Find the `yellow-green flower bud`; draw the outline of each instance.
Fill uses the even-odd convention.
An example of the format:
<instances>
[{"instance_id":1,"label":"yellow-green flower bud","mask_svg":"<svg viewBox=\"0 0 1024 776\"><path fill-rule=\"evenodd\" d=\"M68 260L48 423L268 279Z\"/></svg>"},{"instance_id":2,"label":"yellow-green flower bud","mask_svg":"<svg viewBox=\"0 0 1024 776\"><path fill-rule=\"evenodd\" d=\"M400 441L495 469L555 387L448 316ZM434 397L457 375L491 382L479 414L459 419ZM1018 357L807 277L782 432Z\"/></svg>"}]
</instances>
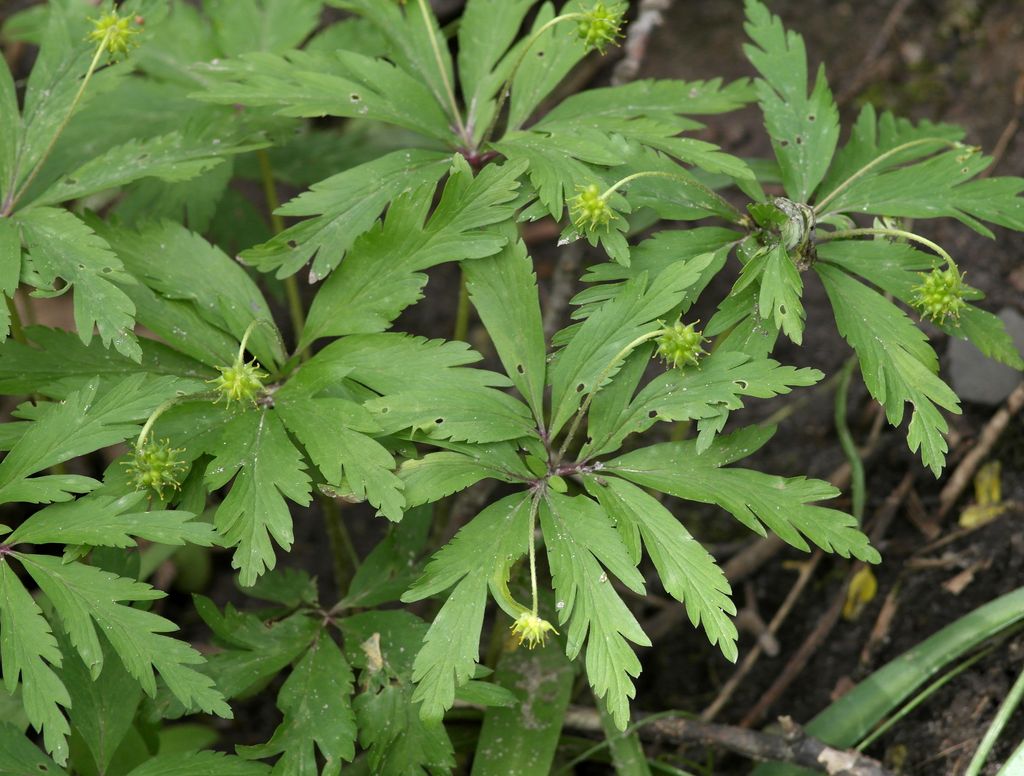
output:
<instances>
[{"instance_id":1,"label":"yellow-green flower bud","mask_svg":"<svg viewBox=\"0 0 1024 776\"><path fill-rule=\"evenodd\" d=\"M221 373L215 380L208 381L214 384L216 390L220 395L217 399L224 398L230 407L231 401L247 401L255 404L264 389L263 380L267 378L268 374L261 370L255 360L245 363L240 360L230 367L217 367Z\"/></svg>"},{"instance_id":2,"label":"yellow-green flower bud","mask_svg":"<svg viewBox=\"0 0 1024 776\"><path fill-rule=\"evenodd\" d=\"M175 490L180 489L180 476L187 468L187 464L177 457L183 450L170 448L168 439L158 443L146 442L134 450L130 459L123 463L136 490L153 490L162 501L164 497L164 488Z\"/></svg>"},{"instance_id":3,"label":"yellow-green flower bud","mask_svg":"<svg viewBox=\"0 0 1024 776\"><path fill-rule=\"evenodd\" d=\"M677 368L681 368L687 365L697 365L702 357L706 352L701 345L705 340L701 331L695 328L695 323L685 325L679 320L673 326L665 328L657 339L657 354L665 363Z\"/></svg>"},{"instance_id":4,"label":"yellow-green flower bud","mask_svg":"<svg viewBox=\"0 0 1024 776\"><path fill-rule=\"evenodd\" d=\"M607 198L603 197L597 183L584 187L578 187L576 196L568 201L570 217L576 229L581 233L588 233L601 229L606 229L611 221L615 216L615 212L608 203Z\"/></svg>"},{"instance_id":5,"label":"yellow-green flower bud","mask_svg":"<svg viewBox=\"0 0 1024 776\"><path fill-rule=\"evenodd\" d=\"M121 17L114 10L96 19L91 20L94 28L88 35L88 40L102 44L104 48L111 57L127 54L130 48L138 44L134 39L138 32L132 25L133 21L130 17Z\"/></svg>"},{"instance_id":6,"label":"yellow-green flower bud","mask_svg":"<svg viewBox=\"0 0 1024 776\"><path fill-rule=\"evenodd\" d=\"M584 42L588 50L595 49L603 54L606 44L616 45L617 39L622 37L621 32L625 7L622 3L616 2L609 5L603 2L598 2L589 10L584 12L578 23L576 33L578 38Z\"/></svg>"},{"instance_id":7,"label":"yellow-green flower bud","mask_svg":"<svg viewBox=\"0 0 1024 776\"><path fill-rule=\"evenodd\" d=\"M929 318L938 323L942 323L948 319L958 320L962 309L966 306L965 296L964 274L951 267L943 270L936 268L927 274L919 273L922 280L921 284L913 288L912 306L921 314L922 318Z\"/></svg>"},{"instance_id":8,"label":"yellow-green flower bud","mask_svg":"<svg viewBox=\"0 0 1024 776\"><path fill-rule=\"evenodd\" d=\"M518 637L520 646L524 644L530 649L538 646L543 646L549 632L558 633L552 624L530 611L524 611L516 619L510 629Z\"/></svg>"}]
</instances>

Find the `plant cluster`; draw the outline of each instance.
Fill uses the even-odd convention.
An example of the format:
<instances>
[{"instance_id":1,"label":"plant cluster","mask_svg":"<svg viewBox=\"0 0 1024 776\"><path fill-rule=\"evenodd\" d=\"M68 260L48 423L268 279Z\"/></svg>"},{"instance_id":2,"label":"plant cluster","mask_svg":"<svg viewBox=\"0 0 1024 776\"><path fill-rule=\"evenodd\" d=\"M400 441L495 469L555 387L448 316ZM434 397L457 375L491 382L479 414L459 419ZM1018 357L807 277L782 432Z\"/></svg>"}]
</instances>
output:
<instances>
[{"instance_id":1,"label":"plant cluster","mask_svg":"<svg viewBox=\"0 0 1024 776\"><path fill-rule=\"evenodd\" d=\"M910 224L944 216L990 237L989 225L1024 230L1023 179L980 176L990 162L951 125L909 122L865 107L841 147L838 111L822 69L811 82L803 42L756 0L747 0L747 56L758 75L752 82L648 80L565 95L557 88L579 61L622 40L625 2L469 0L457 26L442 28L426 0L326 0L352 15L321 28L322 0L135 0L114 6L54 0L10 19L6 34L40 45L24 89L0 66L0 351L0 392L23 400L0 428L0 498L10 521L0 543L1 768L35 764L53 774L336 774L346 762L379 774L445 773L456 763L445 715L458 702L487 707L485 729L518 703L513 687L479 649L490 602L505 653L521 644L552 665L579 669L614 726L626 728L641 664L634 647L651 644L622 594L646 592L645 554L661 585L730 661L737 658L736 610L724 572L667 505L675 500L717 505L753 532L875 563L881 559L852 516L824 504L839 492L814 478L776 476L738 464L771 440L773 428L729 424L745 403L817 384L823 372L783 365L771 357L781 336L802 343L804 282L821 282L869 391L937 476L944 466L946 413L961 411L920 322L972 341L990 357L1021 368L1019 353L950 254ZM196 595L195 607L217 644L207 655L170 635L179 625L158 613L157 567L196 548L227 548L241 589L262 603L245 612ZM563 238L598 245L610 260L587 267L570 325L546 339L533 261L518 227L539 218L563 224ZM423 296L429 268L459 261L466 297L483 324L497 371L480 368L463 329L449 342L400 331L395 321ZM232 704L265 690L280 674L280 724L267 742L219 755L210 725L174 722L190 715L233 716ZM324 603L306 573L276 567L317 498L341 566L341 599ZM775 156L755 163L689 136L705 117L758 102ZM490 479L497 495L443 544L449 498ZM66 295L74 309L74 332L31 324L29 299ZM343 522L383 518L383 539L362 559L346 546ZM718 274L735 282L704 325L690 312ZM269 224L231 181L261 182L274 212ZM112 459L99 477L81 462L99 450ZM303 191L278 207L277 182ZM672 442L649 432L658 424L677 424ZM535 751L538 774L550 767L551 751Z\"/></svg>"}]
</instances>

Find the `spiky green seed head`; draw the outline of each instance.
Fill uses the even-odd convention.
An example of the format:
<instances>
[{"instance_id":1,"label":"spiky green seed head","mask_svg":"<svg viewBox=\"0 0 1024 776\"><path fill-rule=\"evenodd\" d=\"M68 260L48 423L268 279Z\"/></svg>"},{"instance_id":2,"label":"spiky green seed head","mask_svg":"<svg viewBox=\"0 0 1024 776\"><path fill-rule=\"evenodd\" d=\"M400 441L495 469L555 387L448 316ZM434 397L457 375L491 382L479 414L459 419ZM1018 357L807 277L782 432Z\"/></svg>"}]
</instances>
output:
<instances>
[{"instance_id":1,"label":"spiky green seed head","mask_svg":"<svg viewBox=\"0 0 1024 776\"><path fill-rule=\"evenodd\" d=\"M138 34L138 30L133 27L133 20L128 17L121 17L114 10L96 19L91 20L94 29L87 36L88 40L102 44L107 53L113 58L126 55L131 48L138 44L135 38Z\"/></svg>"},{"instance_id":2,"label":"spiky green seed head","mask_svg":"<svg viewBox=\"0 0 1024 776\"><path fill-rule=\"evenodd\" d=\"M583 41L588 50L596 50L603 54L607 44L617 45L617 40L622 37L621 31L625 8L624 4L617 2L609 4L598 2L589 10L584 12L578 23L576 33L577 37Z\"/></svg>"},{"instance_id":3,"label":"spiky green seed head","mask_svg":"<svg viewBox=\"0 0 1024 776\"><path fill-rule=\"evenodd\" d=\"M959 320L960 312L967 305L964 299L965 293L964 274L953 268L940 269L936 268L929 273L919 273L922 280L921 284L913 288L912 306L925 318L931 319L937 323L943 323L948 319Z\"/></svg>"},{"instance_id":4,"label":"spiky green seed head","mask_svg":"<svg viewBox=\"0 0 1024 776\"><path fill-rule=\"evenodd\" d=\"M217 367L221 374L210 382L214 384L215 389L219 394L218 401L223 397L229 406L234 401L255 403L264 390L264 380L268 377L267 373L260 369L258 363L254 360L248 363L239 361L228 367Z\"/></svg>"},{"instance_id":5,"label":"spiky green seed head","mask_svg":"<svg viewBox=\"0 0 1024 776\"><path fill-rule=\"evenodd\" d=\"M133 451L129 460L123 463L136 490L153 490L162 501L165 489L176 490L180 488L182 474L189 466L178 457L184 450L170 447L169 440L165 439L157 443L147 441Z\"/></svg>"},{"instance_id":6,"label":"spiky green seed head","mask_svg":"<svg viewBox=\"0 0 1024 776\"><path fill-rule=\"evenodd\" d=\"M570 217L576 229L581 233L591 233L601 229L606 229L616 214L608 202L606 197L602 196L600 188L597 184L592 184L585 187L577 187L577 195L569 200L569 209Z\"/></svg>"},{"instance_id":7,"label":"spiky green seed head","mask_svg":"<svg viewBox=\"0 0 1024 776\"><path fill-rule=\"evenodd\" d=\"M702 334L701 330L696 329L696 323L684 324L678 320L673 326L664 328L661 334L657 339L657 355L666 363L675 368L680 368L690 365L696 366L706 353L701 344L706 341Z\"/></svg>"},{"instance_id":8,"label":"spiky green seed head","mask_svg":"<svg viewBox=\"0 0 1024 776\"><path fill-rule=\"evenodd\" d=\"M518 637L520 646L524 644L530 649L544 645L548 633L558 633L550 622L529 611L524 611L516 619L510 629Z\"/></svg>"}]
</instances>

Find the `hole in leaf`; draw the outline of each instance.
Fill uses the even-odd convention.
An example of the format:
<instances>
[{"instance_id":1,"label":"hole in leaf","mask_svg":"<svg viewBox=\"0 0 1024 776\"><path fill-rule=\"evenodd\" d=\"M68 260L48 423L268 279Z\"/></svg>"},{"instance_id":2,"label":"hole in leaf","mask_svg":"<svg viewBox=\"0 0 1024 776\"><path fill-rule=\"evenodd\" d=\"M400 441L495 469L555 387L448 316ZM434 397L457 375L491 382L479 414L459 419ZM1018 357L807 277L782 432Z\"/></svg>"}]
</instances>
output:
<instances>
[{"instance_id":1,"label":"hole in leaf","mask_svg":"<svg viewBox=\"0 0 1024 776\"><path fill-rule=\"evenodd\" d=\"M517 363L516 368L517 373L521 375L525 374L525 368L522 364L518 364Z\"/></svg>"},{"instance_id":2,"label":"hole in leaf","mask_svg":"<svg viewBox=\"0 0 1024 776\"><path fill-rule=\"evenodd\" d=\"M585 383L581 383L576 386L576 391L577 393L581 393L583 392L585 388Z\"/></svg>"},{"instance_id":3,"label":"hole in leaf","mask_svg":"<svg viewBox=\"0 0 1024 776\"><path fill-rule=\"evenodd\" d=\"M816 118L815 114L810 114L806 117L808 121L813 122L817 119Z\"/></svg>"},{"instance_id":4,"label":"hole in leaf","mask_svg":"<svg viewBox=\"0 0 1024 776\"><path fill-rule=\"evenodd\" d=\"M78 182L77 178L69 177L65 179L65 183L69 185L76 185Z\"/></svg>"},{"instance_id":5,"label":"hole in leaf","mask_svg":"<svg viewBox=\"0 0 1024 776\"><path fill-rule=\"evenodd\" d=\"M294 240L288 240L287 244L289 248L294 249L298 247L298 243Z\"/></svg>"},{"instance_id":6,"label":"hole in leaf","mask_svg":"<svg viewBox=\"0 0 1024 776\"><path fill-rule=\"evenodd\" d=\"M795 137L795 141L797 145L801 145L803 144L803 140L802 136L798 135Z\"/></svg>"},{"instance_id":7,"label":"hole in leaf","mask_svg":"<svg viewBox=\"0 0 1024 776\"><path fill-rule=\"evenodd\" d=\"M390 411L389 407L382 407L380 410L380 414L386 414Z\"/></svg>"},{"instance_id":8,"label":"hole in leaf","mask_svg":"<svg viewBox=\"0 0 1024 776\"><path fill-rule=\"evenodd\" d=\"M749 383L745 380L735 380L734 383L742 390L748 390Z\"/></svg>"},{"instance_id":9,"label":"hole in leaf","mask_svg":"<svg viewBox=\"0 0 1024 776\"><path fill-rule=\"evenodd\" d=\"M651 420L656 418L658 414L656 410L653 410L649 411L648 416Z\"/></svg>"},{"instance_id":10,"label":"hole in leaf","mask_svg":"<svg viewBox=\"0 0 1024 776\"><path fill-rule=\"evenodd\" d=\"M788 147L789 143L789 141L784 139L780 141L780 146L783 147Z\"/></svg>"},{"instance_id":11,"label":"hole in leaf","mask_svg":"<svg viewBox=\"0 0 1024 776\"><path fill-rule=\"evenodd\" d=\"M110 267L103 267L101 271L106 274L110 273L114 270Z\"/></svg>"},{"instance_id":12,"label":"hole in leaf","mask_svg":"<svg viewBox=\"0 0 1024 776\"><path fill-rule=\"evenodd\" d=\"M357 93L352 93L350 96L350 101L354 103L359 102L362 100L361 95Z\"/></svg>"},{"instance_id":13,"label":"hole in leaf","mask_svg":"<svg viewBox=\"0 0 1024 776\"><path fill-rule=\"evenodd\" d=\"M85 270L86 268L85 264L79 263L77 266L79 270Z\"/></svg>"},{"instance_id":14,"label":"hole in leaf","mask_svg":"<svg viewBox=\"0 0 1024 776\"><path fill-rule=\"evenodd\" d=\"M440 425L444 423L444 419L442 418L438 418L434 420L435 424Z\"/></svg>"}]
</instances>

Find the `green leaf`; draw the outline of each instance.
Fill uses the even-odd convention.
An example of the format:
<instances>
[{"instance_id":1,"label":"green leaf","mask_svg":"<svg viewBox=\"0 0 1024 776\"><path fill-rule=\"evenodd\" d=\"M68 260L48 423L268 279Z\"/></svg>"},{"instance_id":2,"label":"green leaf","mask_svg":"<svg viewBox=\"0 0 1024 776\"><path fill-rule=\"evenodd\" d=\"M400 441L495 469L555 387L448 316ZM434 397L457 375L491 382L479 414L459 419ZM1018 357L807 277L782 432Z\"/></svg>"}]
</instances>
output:
<instances>
[{"instance_id":1,"label":"green leaf","mask_svg":"<svg viewBox=\"0 0 1024 776\"><path fill-rule=\"evenodd\" d=\"M353 759L356 734L355 718L350 703L353 681L352 671L342 652L328 635L322 634L301 659L281 688L276 703L284 715L284 721L278 726L269 742L261 745L239 747L239 754L247 759L257 759L282 754L272 772L284 776L329 776L341 773L341 762ZM316 748L320 751L325 763L322 770L318 770Z\"/></svg>"},{"instance_id":2,"label":"green leaf","mask_svg":"<svg viewBox=\"0 0 1024 776\"><path fill-rule=\"evenodd\" d=\"M947 446L944 435L948 427L938 407L958 415L961 410L955 393L937 376L938 361L925 336L902 311L882 296L839 269L823 263L814 268L822 279L832 305L839 331L857 353L864 382L870 394L884 406L889 422L896 427L902 422L906 402L911 403L913 411L908 431L908 442L912 451L920 449L922 460L938 476L943 468Z\"/></svg>"},{"instance_id":3,"label":"green leaf","mask_svg":"<svg viewBox=\"0 0 1024 776\"><path fill-rule=\"evenodd\" d=\"M114 656L109 642L102 642L104 656L103 669L98 677L93 674L68 642L67 637L57 631L64 660L61 670L61 676L67 687L71 700L69 715L71 724L84 742L95 764L96 773L109 773L111 763L118 748L130 730L143 695L141 688Z\"/></svg>"},{"instance_id":4,"label":"green leaf","mask_svg":"<svg viewBox=\"0 0 1024 776\"><path fill-rule=\"evenodd\" d=\"M672 514L654 498L635 485L613 477L599 478L588 476L586 482L588 491L597 498L613 520L620 534L640 534L667 593L684 604L691 623L695 626L702 625L711 643L718 645L727 659L736 662L738 631L729 616L737 613L730 596L731 589L727 579L715 560ZM626 546L640 545L634 541L626 541ZM638 563L639 557L633 556L633 561Z\"/></svg>"},{"instance_id":5,"label":"green leaf","mask_svg":"<svg viewBox=\"0 0 1024 776\"><path fill-rule=\"evenodd\" d=\"M203 663L203 657L186 643L160 634L174 630L178 627L164 617L119 602L149 601L164 597L164 593L145 584L76 562L65 564L57 557L14 553L50 601L65 627L73 643L94 677L98 677L103 666L103 656L96 630L96 625L114 649L125 668L151 697L156 694L155 669L173 694L187 707L230 719L231 710L211 680L190 666Z\"/></svg>"},{"instance_id":6,"label":"green leaf","mask_svg":"<svg viewBox=\"0 0 1024 776\"><path fill-rule=\"evenodd\" d=\"M422 576L402 597L403 602L413 602L455 587L428 630L415 662L413 678L417 685L412 701L422 701L421 714L425 720L439 719L454 702L456 688L473 677L478 660L480 632L487 600L488 582L495 570L509 558L520 557L526 550L529 501L529 494L514 494L490 505L459 531L455 538L433 556Z\"/></svg>"},{"instance_id":7,"label":"green leaf","mask_svg":"<svg viewBox=\"0 0 1024 776\"><path fill-rule=\"evenodd\" d=\"M797 33L785 30L779 18L775 16L758 0L746 0L747 21L745 28L753 43L744 45L744 53L763 77L756 82L758 98L781 170L783 182L788 196L796 202L807 202L827 172L837 144L839 133L838 111L827 82L823 66L819 68L813 92L808 96L808 67L803 39Z\"/></svg>"},{"instance_id":8,"label":"green leaf","mask_svg":"<svg viewBox=\"0 0 1024 776\"><path fill-rule=\"evenodd\" d=\"M70 707L71 700L65 687L52 668L61 666L62 657L48 622L5 558L0 563L0 663L2 663L4 683L9 693L13 693L20 679L22 704L32 726L42 734L45 747L58 763L65 764L68 756L67 737L70 733L70 727L59 706Z\"/></svg>"},{"instance_id":9,"label":"green leaf","mask_svg":"<svg viewBox=\"0 0 1024 776\"><path fill-rule=\"evenodd\" d=\"M13 187L14 183L12 179L15 171L21 126L21 120L14 81L5 61L0 67L0 202L6 202L6 196Z\"/></svg>"},{"instance_id":10,"label":"green leaf","mask_svg":"<svg viewBox=\"0 0 1024 776\"><path fill-rule=\"evenodd\" d=\"M752 530L764 536L765 525L786 542L806 552L809 548L801 534L826 551L874 563L880 562L879 555L858 528L854 518L837 510L811 505L816 502L834 498L839 492L826 482L801 477L785 478L751 470L724 467L762 447L774 433L774 428L750 427L729 435L718 437L704 454L696 454L696 440L654 445L631 452L605 464L605 469L637 484L691 501L718 504Z\"/></svg>"},{"instance_id":11,"label":"green leaf","mask_svg":"<svg viewBox=\"0 0 1024 776\"><path fill-rule=\"evenodd\" d=\"M12 545L17 543L40 544L54 543L114 547L137 547L134 537L161 544L176 545L193 544L210 547L217 539L212 527L206 523L193 521L194 515L180 511L159 511L137 512L127 511L139 506L144 497L140 492L119 499L109 496L93 496L51 506L37 512L20 525L5 541Z\"/></svg>"},{"instance_id":12,"label":"green leaf","mask_svg":"<svg viewBox=\"0 0 1024 776\"><path fill-rule=\"evenodd\" d=\"M280 53L298 46L319 24L322 0L208 0L202 7L209 17L222 52L231 57L256 50Z\"/></svg>"},{"instance_id":13,"label":"green leaf","mask_svg":"<svg viewBox=\"0 0 1024 776\"><path fill-rule=\"evenodd\" d=\"M104 234L132 274L141 282L165 298L190 302L201 317L239 342L254 319L264 323L252 330L248 348L264 365L275 366L283 363L285 354L280 336L267 303L256 284L239 264L214 245L179 224L166 221L136 231L106 228ZM176 342L183 337L172 332L171 341ZM158 318L165 312L161 310L152 318ZM196 277L202 277L205 281L197 284Z\"/></svg>"},{"instance_id":14,"label":"green leaf","mask_svg":"<svg viewBox=\"0 0 1024 776\"><path fill-rule=\"evenodd\" d=\"M299 658L306 650L319 631L319 624L302 612L268 624L258 615L239 612L229 603L221 615L213 602L202 596L194 596L196 610L213 632L222 650L209 656L204 671L215 680L218 688L228 698L247 697L260 690L283 669Z\"/></svg>"},{"instance_id":15,"label":"green leaf","mask_svg":"<svg viewBox=\"0 0 1024 776\"><path fill-rule=\"evenodd\" d=\"M589 456L598 455L618 449L627 434L644 432L658 420L665 421L708 420L720 418L744 406L741 396L750 396L764 399L789 393L792 387L813 385L824 376L817 370L784 366L771 359L753 358L741 352L717 350L701 362L699 369L668 370L656 377L628 404L623 403L618 413L599 414L596 399L590 416L590 435L594 442L586 445L581 454ZM698 453L703 452L712 440L714 434L705 434L703 430L696 443Z\"/></svg>"},{"instance_id":16,"label":"green leaf","mask_svg":"<svg viewBox=\"0 0 1024 776\"><path fill-rule=\"evenodd\" d=\"M453 493L463 490L485 478L492 478L507 482L523 481L533 476L523 465L513 445L509 443L498 443L487 445L462 445L458 451L446 451L429 453L421 458L402 461L398 474L403 482L406 502L409 507L435 502Z\"/></svg>"},{"instance_id":17,"label":"green leaf","mask_svg":"<svg viewBox=\"0 0 1024 776\"><path fill-rule=\"evenodd\" d=\"M508 241L503 232L490 227L512 218L521 165L489 165L474 177L468 165L457 156L440 201L427 218L436 188L431 184L399 197L390 207L386 219L358 238L341 266L331 274L313 301L300 348L324 336L382 331L404 308L417 301L426 279L422 271L445 261L483 258L494 254Z\"/></svg>"},{"instance_id":18,"label":"green leaf","mask_svg":"<svg viewBox=\"0 0 1024 776\"><path fill-rule=\"evenodd\" d=\"M37 501L40 493L29 475L71 459L123 441L137 432L136 423L145 418L163 401L176 395L180 382L173 378L151 378L143 373L121 380L97 399L98 381L94 381L68 396L60 403L42 406L38 419L32 421L18 441L0 464L0 499ZM48 489L51 485L44 483L42 487Z\"/></svg>"},{"instance_id":19,"label":"green leaf","mask_svg":"<svg viewBox=\"0 0 1024 776\"><path fill-rule=\"evenodd\" d=\"M0 346L0 391L7 395L38 393L51 398L64 398L67 394L84 386L97 377L115 380L142 372L155 375L208 376L201 373L202 365L163 344L149 340L141 340L142 359L139 363L105 348L98 341L84 346L77 335L63 330L34 326L25 329L26 336L35 347L9 340ZM228 343L237 352L237 344L228 338ZM194 336L195 328L184 329Z\"/></svg>"},{"instance_id":20,"label":"green leaf","mask_svg":"<svg viewBox=\"0 0 1024 776\"><path fill-rule=\"evenodd\" d=\"M22 265L20 237L17 226L12 220L5 218L0 221L0 295L7 299L12 299L19 285ZM10 312L5 301L0 311L0 343L5 340L10 332L11 324ZM3 68L0 68L0 81L2 81ZM0 99L4 96L0 92Z\"/></svg>"},{"instance_id":21,"label":"green leaf","mask_svg":"<svg viewBox=\"0 0 1024 776\"><path fill-rule=\"evenodd\" d=\"M784 245L780 243L766 252L760 274L760 288L758 300L758 308L762 317L771 316L775 327L782 330L796 345L801 345L806 313L802 305L803 281L795 262L789 255ZM745 266L744 271L752 267L757 259Z\"/></svg>"},{"instance_id":22,"label":"green leaf","mask_svg":"<svg viewBox=\"0 0 1024 776\"><path fill-rule=\"evenodd\" d=\"M312 460L320 470L328 484L339 486L345 485L355 499L369 501L382 515L395 522L401 520L404 504L401 481L394 472L397 465L391 453L371 437L351 428L347 408L350 403L342 399L321 398L317 399L308 398L302 401L278 403L277 410L287 427L306 448Z\"/></svg>"},{"instance_id":23,"label":"green leaf","mask_svg":"<svg viewBox=\"0 0 1024 776\"><path fill-rule=\"evenodd\" d=\"M358 237L374 224L388 204L403 192L435 185L450 167L451 154L414 149L394 152L346 170L315 184L307 191L276 210L281 216L306 217L303 221L283 231L264 244L243 251L242 258L262 271L277 269L277 277L291 276L312 260L309 281L314 282L324 278L339 265Z\"/></svg>"},{"instance_id":24,"label":"green leaf","mask_svg":"<svg viewBox=\"0 0 1024 776\"><path fill-rule=\"evenodd\" d=\"M206 481L211 489L222 487L234 478L231 490L216 512L215 525L227 545L238 545L231 563L238 570L241 585L251 585L264 570L274 568L276 560L271 537L286 551L290 549L293 539L292 519L285 497L304 506L310 504L310 483L302 457L292 443L276 413L268 410L251 410L236 416L224 428L214 459L207 468Z\"/></svg>"},{"instance_id":25,"label":"green leaf","mask_svg":"<svg viewBox=\"0 0 1024 776\"><path fill-rule=\"evenodd\" d=\"M76 329L83 343L88 345L96 328L105 347L113 346L117 351L136 361L141 360L141 352L133 331L135 306L114 281L130 282L121 262L111 251L108 244L73 214L63 209L41 207L18 213L15 217L28 249L27 259L44 285L51 290L59 278L74 288L74 310Z\"/></svg>"},{"instance_id":26,"label":"green leaf","mask_svg":"<svg viewBox=\"0 0 1024 776\"><path fill-rule=\"evenodd\" d=\"M414 688L411 682L412 663L428 626L409 612L399 610L368 612L343 619L340 624L345 637L345 647L350 663L361 670L359 684L367 689L356 697L353 705L357 715L360 746L367 750L367 759L372 773L384 776L397 776L434 771L445 772L456 766L451 743L442 720L424 721L418 704L411 701Z\"/></svg>"},{"instance_id":27,"label":"green leaf","mask_svg":"<svg viewBox=\"0 0 1024 776\"><path fill-rule=\"evenodd\" d=\"M43 773L49 776L68 776L66 771L45 755L19 730L7 722L0 722L0 776L38 776Z\"/></svg>"},{"instance_id":28,"label":"green leaf","mask_svg":"<svg viewBox=\"0 0 1024 776\"><path fill-rule=\"evenodd\" d=\"M549 492L543 502L540 513L554 589L558 599L559 623L564 626L568 622L566 655L574 660L586 644L585 665L589 682L596 697L604 701L620 729L625 728L629 718L629 699L635 697L635 689L630 678L639 675L641 666L628 641L650 647L649 640L610 582L602 564L632 590L642 595L644 591L643 579L632 563L607 514L592 500L583 496L571 497Z\"/></svg>"},{"instance_id":29,"label":"green leaf","mask_svg":"<svg viewBox=\"0 0 1024 776\"><path fill-rule=\"evenodd\" d=\"M490 708L485 712L471 772L472 776L530 776L541 773L550 773L561 733L562 725L568 707L575 672L572 664L560 649L548 648L532 651L519 648L502 652L493 680L516 695L516 703L512 708L498 707Z\"/></svg>"},{"instance_id":30,"label":"green leaf","mask_svg":"<svg viewBox=\"0 0 1024 776\"><path fill-rule=\"evenodd\" d=\"M270 769L265 764L248 762L237 757L218 752L202 751L158 755L130 771L126 776L268 776Z\"/></svg>"},{"instance_id":31,"label":"green leaf","mask_svg":"<svg viewBox=\"0 0 1024 776\"><path fill-rule=\"evenodd\" d=\"M274 108L277 115L309 118L327 116L369 119L395 125L445 141L450 139L449 121L429 88L405 70L383 59L372 59L351 51L339 51L315 54L302 51L290 51L283 55L255 51L209 66L207 72L215 78L206 91L193 95L198 99L221 104Z\"/></svg>"},{"instance_id":32,"label":"green leaf","mask_svg":"<svg viewBox=\"0 0 1024 776\"><path fill-rule=\"evenodd\" d=\"M682 302L687 289L700 282L703 270L712 262L713 254L706 254L700 258L670 266L649 283L645 274L628 282L619 294L593 312L575 332L566 346L557 353L548 374L552 387L552 411L550 429L552 436L559 431L580 406L586 394L601 387L594 382L600 377L613 378L618 369L610 362L626 345L638 337L657 328L656 321Z\"/></svg>"}]
</instances>

